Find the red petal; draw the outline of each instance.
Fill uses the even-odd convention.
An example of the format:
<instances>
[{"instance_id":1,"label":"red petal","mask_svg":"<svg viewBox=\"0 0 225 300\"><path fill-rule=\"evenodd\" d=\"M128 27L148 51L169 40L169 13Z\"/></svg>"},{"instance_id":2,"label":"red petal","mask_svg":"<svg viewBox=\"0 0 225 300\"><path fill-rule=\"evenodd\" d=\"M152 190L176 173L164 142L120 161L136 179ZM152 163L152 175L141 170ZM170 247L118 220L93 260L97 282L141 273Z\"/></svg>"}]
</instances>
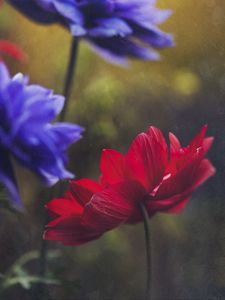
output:
<instances>
[{"instance_id":1,"label":"red petal","mask_svg":"<svg viewBox=\"0 0 225 300\"><path fill-rule=\"evenodd\" d=\"M163 180L156 193L154 198L159 199L168 198L178 194L182 193L190 187L193 183L195 176L196 172L198 169L204 154L204 152L202 148L194 155L192 156L190 161L182 168L176 172L176 173L164 180Z\"/></svg>"},{"instance_id":2,"label":"red petal","mask_svg":"<svg viewBox=\"0 0 225 300\"><path fill-rule=\"evenodd\" d=\"M101 228L102 227L94 228L91 223L87 222L84 225L82 220L84 209L85 204L90 201L93 194L101 190L101 186L97 183L93 181L86 179L80 179L82 180L74 181L70 182L70 192L66 192L63 199L57 199L53 200L47 204L47 208L49 212L55 219L48 223L47 228L44 234L44 238L48 240L54 240L59 241L67 245L79 245L85 243L89 241L97 238L104 233L104 229L103 232Z\"/></svg>"},{"instance_id":3,"label":"red petal","mask_svg":"<svg viewBox=\"0 0 225 300\"><path fill-rule=\"evenodd\" d=\"M167 153L168 149L166 148L168 148L164 138L161 131L157 128L153 126L151 126L146 133L147 133L147 135L151 138L155 140L160 144L164 151L165 152Z\"/></svg>"},{"instance_id":4,"label":"red petal","mask_svg":"<svg viewBox=\"0 0 225 300\"><path fill-rule=\"evenodd\" d=\"M102 190L102 188L97 182L87 179L82 179L80 180L74 181L70 181L70 191L74 198L83 206L88 202L89 202L91 198L93 195L94 194Z\"/></svg>"},{"instance_id":5,"label":"red petal","mask_svg":"<svg viewBox=\"0 0 225 300\"><path fill-rule=\"evenodd\" d=\"M207 154L207 153L211 147L214 140L214 138L212 137L208 137L204 139L203 142L204 153Z\"/></svg>"},{"instance_id":6,"label":"red petal","mask_svg":"<svg viewBox=\"0 0 225 300\"><path fill-rule=\"evenodd\" d=\"M125 157L120 153L114 150L106 149L102 151L100 167L102 175L101 177L101 181L103 185L112 184L118 183L126 179Z\"/></svg>"},{"instance_id":7,"label":"red petal","mask_svg":"<svg viewBox=\"0 0 225 300\"><path fill-rule=\"evenodd\" d=\"M159 198L158 199L159 195L157 195L157 198L153 198L146 201L146 206L147 204L149 214L152 215L157 212L178 213L180 213L185 207L187 203L190 198L192 193L196 188L202 184L210 177L215 174L215 170L211 163L206 159L203 159L192 177L192 181L190 185L184 190L179 193L166 197L167 196ZM188 172L187 174L187 179L188 177ZM179 182L176 183L179 185ZM182 177L182 175L178 176Z\"/></svg>"},{"instance_id":8,"label":"red petal","mask_svg":"<svg viewBox=\"0 0 225 300\"><path fill-rule=\"evenodd\" d=\"M177 214L181 212L184 209L188 202L191 196L191 193L185 192L184 193L173 196L172 197L160 200L154 200L154 199L146 201L146 205L149 215L150 216L151 216L158 212L173 213Z\"/></svg>"},{"instance_id":9,"label":"red petal","mask_svg":"<svg viewBox=\"0 0 225 300\"><path fill-rule=\"evenodd\" d=\"M179 140L174 134L170 132L169 134L170 146L170 153L171 155L175 154L181 149L181 145Z\"/></svg>"},{"instance_id":10,"label":"red petal","mask_svg":"<svg viewBox=\"0 0 225 300\"><path fill-rule=\"evenodd\" d=\"M105 218L105 217L106 209L103 214L96 214L92 209L90 204L85 207L85 213L84 217L80 216L69 216L55 219L48 224L47 229L45 233L44 239L61 241L66 245L78 245L89 241L99 237L107 230L112 229L111 222L111 218L108 219L109 210ZM120 210L123 206L123 212L126 207L130 210L131 205L127 203L119 203L116 191L112 196L111 200L115 201L115 205L109 208L111 212L115 207ZM73 208L68 205L67 200L63 202L72 210ZM122 187L118 189L118 192L122 193L123 191ZM97 198L104 193L97 193ZM106 198L106 206L110 204ZM96 200L95 195L91 203ZM131 183L133 187L135 183ZM116 221L114 217L113 222ZM133 189L132 191L132 197L133 195ZM129 199L131 195L128 195ZM130 215L129 211L127 215ZM105 223L105 219L108 221Z\"/></svg>"},{"instance_id":11,"label":"red petal","mask_svg":"<svg viewBox=\"0 0 225 300\"><path fill-rule=\"evenodd\" d=\"M59 216L66 216L74 214L77 215L81 215L83 211L83 207L77 202L74 200L67 199L63 198L65 199L55 199L49 202L46 206L47 209L50 214L52 213Z\"/></svg>"},{"instance_id":12,"label":"red petal","mask_svg":"<svg viewBox=\"0 0 225 300\"><path fill-rule=\"evenodd\" d=\"M203 142L207 129L208 126L206 125L204 125L201 130L199 134L193 139L189 145L190 148L195 150L200 147L202 146Z\"/></svg>"},{"instance_id":13,"label":"red petal","mask_svg":"<svg viewBox=\"0 0 225 300\"><path fill-rule=\"evenodd\" d=\"M86 205L84 215L83 222L91 223L95 228L101 228L101 230L108 230L112 229L129 220L131 221L133 215L136 215L136 211L138 208L138 202L142 201L145 191L141 185L137 182L133 181L128 181L113 185L99 193L95 194L90 202Z\"/></svg>"},{"instance_id":14,"label":"red petal","mask_svg":"<svg viewBox=\"0 0 225 300\"><path fill-rule=\"evenodd\" d=\"M131 145L127 157L127 163L132 172L132 175L134 179L139 181L146 189L148 191L153 190L161 181L164 175L165 171L168 161L168 155L167 146L162 134L159 129L152 127L146 133L142 133L137 136Z\"/></svg>"},{"instance_id":15,"label":"red petal","mask_svg":"<svg viewBox=\"0 0 225 300\"><path fill-rule=\"evenodd\" d=\"M81 224L81 218L68 217L66 218L59 218L58 217L57 222L53 223L54 221L48 224L47 227L46 231L44 233L44 239L46 240L50 240L59 241L66 245L70 245L77 246L95 239L101 236L103 232L101 233L97 232L91 228L86 226L86 227Z\"/></svg>"},{"instance_id":16,"label":"red petal","mask_svg":"<svg viewBox=\"0 0 225 300\"><path fill-rule=\"evenodd\" d=\"M15 45L7 41L0 41L0 53L6 54L19 61L20 61L24 60L26 56L25 55L23 51Z\"/></svg>"},{"instance_id":17,"label":"red petal","mask_svg":"<svg viewBox=\"0 0 225 300\"><path fill-rule=\"evenodd\" d=\"M175 174L176 172L187 165L191 160L193 156L198 150L198 148L203 148L205 156L211 146L213 141L213 137L204 138L204 137L206 133L207 127L205 124L201 130L199 134L195 137L187 147L181 148L180 143L176 136L171 133L170 133L169 137L170 141L170 163L167 169L167 173Z\"/></svg>"},{"instance_id":18,"label":"red petal","mask_svg":"<svg viewBox=\"0 0 225 300\"><path fill-rule=\"evenodd\" d=\"M182 158L185 153L181 147L180 141L179 140L174 134L170 132L169 134L170 146L170 162L167 168L166 172L171 174L175 174L180 166L179 161L183 162L182 161Z\"/></svg>"},{"instance_id":19,"label":"red petal","mask_svg":"<svg viewBox=\"0 0 225 300\"><path fill-rule=\"evenodd\" d=\"M201 161L200 165L195 174L195 177L194 177L191 189L193 190L195 189L202 184L210 177L214 175L216 171L212 164L211 164L209 160L205 159Z\"/></svg>"}]
</instances>

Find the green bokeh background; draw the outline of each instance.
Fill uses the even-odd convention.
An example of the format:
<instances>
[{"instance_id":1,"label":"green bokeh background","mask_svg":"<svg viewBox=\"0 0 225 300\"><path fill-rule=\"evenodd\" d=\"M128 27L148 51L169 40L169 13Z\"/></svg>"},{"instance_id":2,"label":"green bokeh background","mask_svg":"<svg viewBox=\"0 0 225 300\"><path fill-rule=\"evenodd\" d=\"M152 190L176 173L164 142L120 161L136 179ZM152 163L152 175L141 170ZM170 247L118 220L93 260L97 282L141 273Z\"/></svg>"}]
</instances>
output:
<instances>
[{"instance_id":1,"label":"green bokeh background","mask_svg":"<svg viewBox=\"0 0 225 300\"><path fill-rule=\"evenodd\" d=\"M194 194L186 210L178 216L160 214L151 219L152 251L152 291L153 299L225 299L225 186L224 181L225 167L225 38L225 2L221 0L169 0L160 0L158 6L173 9L173 15L162 27L165 31L174 33L176 47L161 52L161 62L130 62L130 67L125 69L106 63L89 49L85 43L81 42L73 92L69 106L67 120L81 124L86 128L83 140L70 149L70 168L78 178L85 177L97 179L99 174L99 160L102 148L112 148L126 153L131 141L138 132L146 130L150 124L157 126L167 135L170 130L180 137L184 145L207 123L209 127L208 134L215 136L215 142L209 155L217 170L217 174ZM99 240L77 248L68 248L56 243L49 243L49 248L60 249L61 256L53 263L49 263L48 271L61 280L62 285L48 287L49 298L58 300L65 299L111 300L115 299L141 299L143 295L145 276L145 254L143 229L141 224L136 226L124 226L107 234ZM43 27L33 23L16 12L9 5L4 5L0 13L0 38L10 40L20 45L27 54L27 61L23 64L7 60L12 73L21 72L28 74L31 82L41 84L61 94L69 52L71 38L68 32L58 26ZM0 228L1 245L0 250L0 272L4 272L24 252L40 248L40 227L43 222L43 205L46 200L46 194L31 175L23 170L18 170L21 190L27 210L26 216L17 215L5 209L1 209ZM25 291L19 287L14 287L5 294L5 299L33 299L30 291ZM30 267L34 273L39 266L34 265Z\"/></svg>"}]
</instances>

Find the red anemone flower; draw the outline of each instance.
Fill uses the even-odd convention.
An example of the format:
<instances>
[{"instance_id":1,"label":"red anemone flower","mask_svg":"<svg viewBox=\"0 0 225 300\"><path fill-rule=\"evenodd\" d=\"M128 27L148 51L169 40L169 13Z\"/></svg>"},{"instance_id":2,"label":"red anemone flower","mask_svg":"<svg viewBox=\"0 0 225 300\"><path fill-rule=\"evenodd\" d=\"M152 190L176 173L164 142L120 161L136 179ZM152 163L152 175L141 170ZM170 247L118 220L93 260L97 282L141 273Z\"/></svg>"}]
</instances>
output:
<instances>
[{"instance_id":1,"label":"red anemone flower","mask_svg":"<svg viewBox=\"0 0 225 300\"><path fill-rule=\"evenodd\" d=\"M100 184L84 179L80 181L72 181L70 185L70 191L64 198L51 201L47 206L48 211L55 219L48 224L44 237L49 240L58 240L67 245L78 245L99 237L105 232L114 228L124 223L131 224L142 221L142 215L140 211L140 203L144 203L150 218L157 212L179 213L183 210L195 189L215 173L215 169L205 156L214 141L212 137L205 138L207 126L204 126L200 132L187 147L182 148L178 139L171 133L169 134L170 146L170 152L159 128L152 127L145 133L139 134L132 143L126 156L114 150L103 150L100 166L101 170Z\"/></svg>"},{"instance_id":2,"label":"red anemone flower","mask_svg":"<svg viewBox=\"0 0 225 300\"><path fill-rule=\"evenodd\" d=\"M4 40L0 40L0 61L2 60L1 56L3 55L7 55L11 57L16 60L21 61L25 60L25 56L26 57L23 51L17 46L10 42Z\"/></svg>"}]
</instances>

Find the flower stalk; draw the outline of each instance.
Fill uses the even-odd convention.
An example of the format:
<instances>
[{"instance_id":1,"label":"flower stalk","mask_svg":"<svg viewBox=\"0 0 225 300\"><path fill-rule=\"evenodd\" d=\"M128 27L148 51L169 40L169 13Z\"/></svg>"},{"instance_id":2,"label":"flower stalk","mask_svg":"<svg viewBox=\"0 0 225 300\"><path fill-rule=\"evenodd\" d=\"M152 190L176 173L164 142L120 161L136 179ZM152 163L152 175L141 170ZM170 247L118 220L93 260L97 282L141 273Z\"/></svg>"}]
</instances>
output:
<instances>
[{"instance_id":1,"label":"flower stalk","mask_svg":"<svg viewBox=\"0 0 225 300\"><path fill-rule=\"evenodd\" d=\"M65 101L64 106L59 117L59 121L63 122L66 118L66 115L71 94L72 90L72 86L74 78L75 69L76 65L78 48L78 39L74 37L73 36L71 45L70 56L68 64L67 71L65 78L65 82L64 87L63 94L65 97ZM47 257L47 244L46 240L42 239L39 254L40 252L39 259L39 276L44 277L46 273ZM46 294L46 290L44 285L42 284L43 285L39 285L39 295L40 299L45 299ZM45 219L45 224L48 219L47 215Z\"/></svg>"},{"instance_id":2,"label":"flower stalk","mask_svg":"<svg viewBox=\"0 0 225 300\"><path fill-rule=\"evenodd\" d=\"M64 87L63 94L65 97L65 103L59 118L60 121L65 121L67 111L70 97L72 92L72 87L74 79L76 64L77 60L78 48L79 41L78 43L78 38L74 37L72 39L70 52L70 56L69 60L66 74L65 78L65 82Z\"/></svg>"},{"instance_id":3,"label":"flower stalk","mask_svg":"<svg viewBox=\"0 0 225 300\"><path fill-rule=\"evenodd\" d=\"M45 278L46 274L47 262L47 258L48 246L46 241L42 238L41 240L39 252L38 265L38 276L41 278ZM39 283L37 284L36 284L31 292L32 294L32 299L35 300L46 300L47 298L47 292L46 285L43 283ZM45 214L44 221L44 227L48 219L47 214L46 216Z\"/></svg>"},{"instance_id":4,"label":"flower stalk","mask_svg":"<svg viewBox=\"0 0 225 300\"><path fill-rule=\"evenodd\" d=\"M151 298L150 294L151 290L151 247L150 234L149 219L147 211L143 202L140 203L140 208L143 218L144 229L145 237L146 256L146 283L145 300L150 300Z\"/></svg>"}]
</instances>

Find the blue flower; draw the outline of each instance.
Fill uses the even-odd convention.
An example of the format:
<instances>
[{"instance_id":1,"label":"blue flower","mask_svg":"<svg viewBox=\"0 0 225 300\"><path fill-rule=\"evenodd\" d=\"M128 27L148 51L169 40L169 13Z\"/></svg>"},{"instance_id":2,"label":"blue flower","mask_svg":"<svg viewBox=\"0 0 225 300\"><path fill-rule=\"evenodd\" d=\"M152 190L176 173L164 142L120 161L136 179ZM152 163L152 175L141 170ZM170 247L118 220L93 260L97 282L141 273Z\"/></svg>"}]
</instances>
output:
<instances>
[{"instance_id":1,"label":"blue flower","mask_svg":"<svg viewBox=\"0 0 225 300\"><path fill-rule=\"evenodd\" d=\"M73 36L86 39L98 53L108 60L115 63L125 63L127 57L131 57L146 60L157 60L160 56L153 48L165 48L173 45L173 40L171 36L159 30L157 26L168 18L171 13L169 10L161 10L156 8L155 4L156 0L7 0L14 6L29 18L37 22L45 24L60 23L68 28Z\"/></svg>"},{"instance_id":2,"label":"blue flower","mask_svg":"<svg viewBox=\"0 0 225 300\"><path fill-rule=\"evenodd\" d=\"M66 150L70 144L79 140L83 131L81 127L67 123L50 123L60 112L63 107L64 101L64 97L58 95L54 95L52 91L37 85L28 85L28 78L19 73L11 79L4 63L0 63L0 181L7 189L12 199L15 206L20 206L21 203L13 167L13 161L34 172L45 184L50 186L54 184L60 179L73 178L73 175L64 168L67 161Z\"/></svg>"}]
</instances>

